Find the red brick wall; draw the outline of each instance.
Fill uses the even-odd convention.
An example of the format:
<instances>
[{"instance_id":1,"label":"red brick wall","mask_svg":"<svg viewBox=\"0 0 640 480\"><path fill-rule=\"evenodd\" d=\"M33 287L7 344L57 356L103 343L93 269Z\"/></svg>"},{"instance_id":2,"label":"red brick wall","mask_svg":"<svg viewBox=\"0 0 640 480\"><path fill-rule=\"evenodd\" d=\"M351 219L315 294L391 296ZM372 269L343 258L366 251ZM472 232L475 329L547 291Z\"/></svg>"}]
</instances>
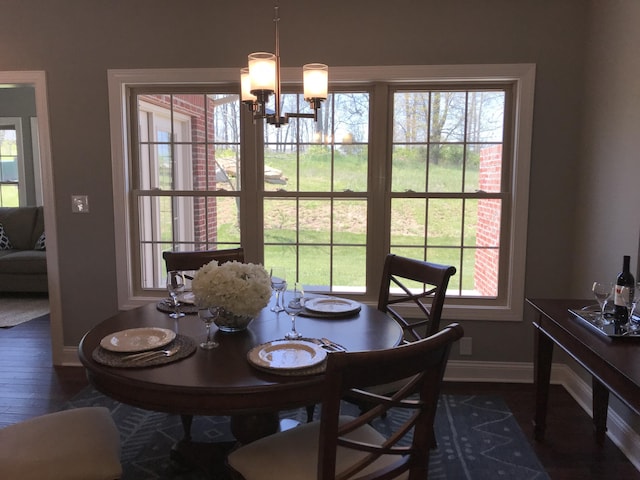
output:
<instances>
[{"instance_id":1,"label":"red brick wall","mask_svg":"<svg viewBox=\"0 0 640 480\"><path fill-rule=\"evenodd\" d=\"M500 238L500 223L501 201L494 199L480 199L478 203L478 217L475 260L474 287L479 294L485 296L498 296L498 271L499 249L486 247L498 247ZM501 188L502 145L496 145L482 149L480 154L479 189L488 192L499 192Z\"/></svg>"}]
</instances>

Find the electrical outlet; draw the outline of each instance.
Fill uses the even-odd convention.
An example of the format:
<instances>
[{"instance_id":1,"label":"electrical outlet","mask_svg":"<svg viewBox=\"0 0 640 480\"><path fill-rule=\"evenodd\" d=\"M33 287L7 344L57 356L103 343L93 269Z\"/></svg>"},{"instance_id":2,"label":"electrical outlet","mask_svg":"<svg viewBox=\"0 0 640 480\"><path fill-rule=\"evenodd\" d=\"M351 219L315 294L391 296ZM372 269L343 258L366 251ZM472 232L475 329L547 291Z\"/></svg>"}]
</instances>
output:
<instances>
[{"instance_id":1,"label":"electrical outlet","mask_svg":"<svg viewBox=\"0 0 640 480\"><path fill-rule=\"evenodd\" d=\"M459 346L459 351L460 355L472 355L472 338L470 337L464 337L460 339Z\"/></svg>"},{"instance_id":2,"label":"electrical outlet","mask_svg":"<svg viewBox=\"0 0 640 480\"><path fill-rule=\"evenodd\" d=\"M89 203L87 195L72 195L71 199L72 201L72 213L89 213Z\"/></svg>"}]
</instances>

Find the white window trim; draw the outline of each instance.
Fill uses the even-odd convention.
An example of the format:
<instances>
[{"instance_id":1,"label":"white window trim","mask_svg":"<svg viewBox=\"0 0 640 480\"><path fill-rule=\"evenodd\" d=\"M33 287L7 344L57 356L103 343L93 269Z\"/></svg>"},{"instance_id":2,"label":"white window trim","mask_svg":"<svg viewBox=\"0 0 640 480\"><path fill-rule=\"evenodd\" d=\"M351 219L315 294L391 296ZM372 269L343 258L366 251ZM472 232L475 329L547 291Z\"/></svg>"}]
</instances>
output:
<instances>
[{"instance_id":1,"label":"white window trim","mask_svg":"<svg viewBox=\"0 0 640 480\"><path fill-rule=\"evenodd\" d=\"M509 292L504 306L448 305L443 314L444 319L522 321L523 317L530 165L535 79L535 64L495 64L487 65L396 66L356 67L332 67L330 73L330 83L423 82L427 79L431 82L482 81L487 82L508 80L515 82L515 129L512 155L518 167L513 169L512 187L515 193L511 212L510 233ZM129 161L127 150L127 88L143 84L208 84L238 82L237 69L161 69L139 70L108 70L112 163L116 249L126 254L118 256L116 265L119 309L132 308L153 300L147 296L134 296L129 261L131 250L128 228L130 217L127 198L130 180L126 167ZM282 73L282 83L295 83L300 81L299 69L283 68Z\"/></svg>"}]
</instances>

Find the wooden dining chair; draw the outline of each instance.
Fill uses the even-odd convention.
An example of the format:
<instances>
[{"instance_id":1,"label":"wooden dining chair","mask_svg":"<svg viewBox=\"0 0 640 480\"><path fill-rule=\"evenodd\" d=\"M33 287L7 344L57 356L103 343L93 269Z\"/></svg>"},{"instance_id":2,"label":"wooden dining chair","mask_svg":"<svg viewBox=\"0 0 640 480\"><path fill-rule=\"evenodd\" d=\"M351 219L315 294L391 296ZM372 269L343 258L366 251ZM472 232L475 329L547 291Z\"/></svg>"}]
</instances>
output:
<instances>
[{"instance_id":1,"label":"wooden dining chair","mask_svg":"<svg viewBox=\"0 0 640 480\"><path fill-rule=\"evenodd\" d=\"M452 324L430 337L390 349L362 352L337 352L329 354L326 363L325 385L320 420L263 438L239 448L228 456L228 463L236 476L245 480L259 480L273 478L281 480L341 480L365 478L369 480L380 479L406 478L410 480L427 479L430 449L430 433L432 432L440 389L451 346L464 334L459 324ZM356 417L341 414L341 400L347 391L371 404L373 408ZM391 396L374 395L366 391L371 386L404 378L411 375L411 382ZM385 436L371 426L371 422L393 407L396 417L404 420L388 425L392 432Z\"/></svg>"},{"instance_id":2,"label":"wooden dining chair","mask_svg":"<svg viewBox=\"0 0 640 480\"><path fill-rule=\"evenodd\" d=\"M167 272L175 270L184 271L195 271L213 260L217 260L219 264L232 261L245 262L244 249L241 247L232 249L192 251L163 251L163 257ZM193 419L193 415L182 414L181 418L184 434L183 441L190 441ZM193 279L190 275L186 276L191 280Z\"/></svg>"},{"instance_id":3,"label":"wooden dining chair","mask_svg":"<svg viewBox=\"0 0 640 480\"><path fill-rule=\"evenodd\" d=\"M117 480L122 476L120 435L108 409L103 407L81 407L38 416L0 429L0 478L5 479L36 480Z\"/></svg>"},{"instance_id":4,"label":"wooden dining chair","mask_svg":"<svg viewBox=\"0 0 640 480\"><path fill-rule=\"evenodd\" d=\"M194 271L213 260L217 260L220 264L231 261L244 262L244 248L240 248L216 250L188 251L164 251L162 255L166 266L167 271L177 270L186 271Z\"/></svg>"},{"instance_id":5,"label":"wooden dining chair","mask_svg":"<svg viewBox=\"0 0 640 480\"><path fill-rule=\"evenodd\" d=\"M456 273L456 267L438 264L400 256L393 254L387 254L385 261L378 299L378 309L388 314L398 322L404 331L404 340L410 342L430 336L438 331L449 282L450 278Z\"/></svg>"},{"instance_id":6,"label":"wooden dining chair","mask_svg":"<svg viewBox=\"0 0 640 480\"><path fill-rule=\"evenodd\" d=\"M455 267L428 262L400 256L393 254L388 254L385 259L378 299L378 309L390 315L403 329L403 342L412 342L430 336L438 331L449 282L450 278L456 273ZM383 393L389 393L402 386L402 382L394 384L377 386L376 392ZM307 420L312 421L314 413L314 406L307 406ZM347 397L347 400L357 404L363 409L369 408L366 404L362 404L358 399Z\"/></svg>"},{"instance_id":7,"label":"wooden dining chair","mask_svg":"<svg viewBox=\"0 0 640 480\"><path fill-rule=\"evenodd\" d=\"M409 343L429 337L438 332L449 280L456 272L455 267L428 262L392 254L388 254L385 259L382 278L378 300L378 309L390 315L403 329L403 343ZM409 379L404 378L388 384L377 384L370 393L388 394L402 388ZM372 407L359 398L348 395L344 399L356 404L364 411ZM431 434L432 448L436 447L435 435Z\"/></svg>"}]
</instances>

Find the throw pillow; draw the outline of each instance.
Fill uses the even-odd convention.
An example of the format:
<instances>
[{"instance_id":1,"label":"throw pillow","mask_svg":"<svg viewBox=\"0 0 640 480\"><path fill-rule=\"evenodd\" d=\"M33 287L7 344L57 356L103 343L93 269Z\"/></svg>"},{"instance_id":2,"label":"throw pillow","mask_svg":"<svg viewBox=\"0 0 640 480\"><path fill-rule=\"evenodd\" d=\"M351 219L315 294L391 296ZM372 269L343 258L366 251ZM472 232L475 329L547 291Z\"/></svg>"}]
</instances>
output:
<instances>
[{"instance_id":1,"label":"throw pillow","mask_svg":"<svg viewBox=\"0 0 640 480\"><path fill-rule=\"evenodd\" d=\"M36 242L34 248L36 250L46 250L45 237L45 233L44 231Z\"/></svg>"},{"instance_id":2,"label":"throw pillow","mask_svg":"<svg viewBox=\"0 0 640 480\"><path fill-rule=\"evenodd\" d=\"M0 250L9 250L13 248L9 239L4 230L4 226L0 223Z\"/></svg>"}]
</instances>

